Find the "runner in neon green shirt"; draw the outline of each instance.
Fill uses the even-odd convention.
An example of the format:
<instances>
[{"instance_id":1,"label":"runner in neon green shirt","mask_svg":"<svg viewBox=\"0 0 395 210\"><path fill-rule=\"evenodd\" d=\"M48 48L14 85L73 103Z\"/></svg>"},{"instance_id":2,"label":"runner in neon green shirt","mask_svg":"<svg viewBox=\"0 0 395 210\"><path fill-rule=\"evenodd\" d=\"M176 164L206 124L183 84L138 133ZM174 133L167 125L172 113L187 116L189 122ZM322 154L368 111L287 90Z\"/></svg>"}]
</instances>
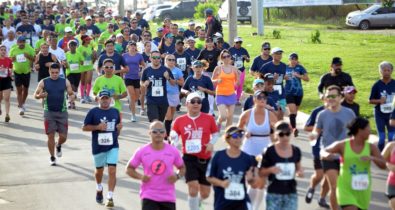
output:
<instances>
[{"instance_id":1,"label":"runner in neon green shirt","mask_svg":"<svg viewBox=\"0 0 395 210\"><path fill-rule=\"evenodd\" d=\"M104 32L107 28L108 23L106 22L105 21L104 16L105 15L101 14L99 16L99 21L96 23L94 24L101 30L99 31Z\"/></svg>"},{"instance_id":2,"label":"runner in neon green shirt","mask_svg":"<svg viewBox=\"0 0 395 210\"><path fill-rule=\"evenodd\" d=\"M92 85L91 86L93 71L94 68L93 65L97 59L95 50L94 49L91 44L93 40L90 36L86 35L83 35L79 38L81 38L81 44L78 48L77 51L84 57L84 61L82 66L81 67L81 85L80 87L81 103L89 102L88 103L92 102L92 99L89 97Z\"/></svg>"},{"instance_id":3,"label":"runner in neon green shirt","mask_svg":"<svg viewBox=\"0 0 395 210\"><path fill-rule=\"evenodd\" d=\"M109 23L107 27L107 30L103 32L102 33L99 38L98 41L98 54L100 54L103 48L105 42L113 35L114 35L114 25L111 23Z\"/></svg>"},{"instance_id":4,"label":"runner in neon green shirt","mask_svg":"<svg viewBox=\"0 0 395 210\"><path fill-rule=\"evenodd\" d=\"M34 61L35 52L33 48L29 45L25 45L25 38L23 37L19 37L17 43L18 44L13 47L12 47L9 54L13 62L13 71L18 74L29 74L31 71L32 62Z\"/></svg>"},{"instance_id":5,"label":"runner in neon green shirt","mask_svg":"<svg viewBox=\"0 0 395 210\"><path fill-rule=\"evenodd\" d=\"M59 23L56 23L55 26L55 32L59 35L57 36L63 37L65 34L64 29L65 31L65 29L69 24L66 23L66 20L64 15L61 15L59 19Z\"/></svg>"}]
</instances>

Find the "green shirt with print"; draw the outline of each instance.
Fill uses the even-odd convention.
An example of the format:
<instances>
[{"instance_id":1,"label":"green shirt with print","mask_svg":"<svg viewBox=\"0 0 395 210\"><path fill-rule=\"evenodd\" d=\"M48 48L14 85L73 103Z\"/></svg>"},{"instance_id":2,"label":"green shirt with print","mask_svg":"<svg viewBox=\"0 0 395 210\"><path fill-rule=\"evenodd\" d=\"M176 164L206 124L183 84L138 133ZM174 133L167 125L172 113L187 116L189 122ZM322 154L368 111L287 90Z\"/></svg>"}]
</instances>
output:
<instances>
[{"instance_id":1,"label":"green shirt with print","mask_svg":"<svg viewBox=\"0 0 395 210\"><path fill-rule=\"evenodd\" d=\"M65 28L69 25L65 23L64 24L60 23L56 23L55 26L55 32L60 36L58 37L63 37L65 34Z\"/></svg>"},{"instance_id":2,"label":"green shirt with print","mask_svg":"<svg viewBox=\"0 0 395 210\"><path fill-rule=\"evenodd\" d=\"M35 52L33 48L30 45L26 44L25 43L25 47L22 49L21 49L18 47L12 47L9 53L9 55L12 59L14 56L15 60L14 62L13 60L13 71L18 74L27 74L31 72L32 63L29 59L25 57L25 53L32 57L36 56L35 55Z\"/></svg>"},{"instance_id":3,"label":"green shirt with print","mask_svg":"<svg viewBox=\"0 0 395 210\"><path fill-rule=\"evenodd\" d=\"M68 65L67 66L66 71L66 75L72 74L75 73L80 73L82 72L81 67L82 62L83 64L84 58L79 52L74 53L74 54L69 51L66 54L66 61Z\"/></svg>"},{"instance_id":4,"label":"green shirt with print","mask_svg":"<svg viewBox=\"0 0 395 210\"><path fill-rule=\"evenodd\" d=\"M107 22L103 22L103 23L98 22L94 24L100 29L101 33L102 32L106 31L108 23Z\"/></svg>"},{"instance_id":5,"label":"green shirt with print","mask_svg":"<svg viewBox=\"0 0 395 210\"><path fill-rule=\"evenodd\" d=\"M116 95L120 95L126 92L126 87L122 78L116 75L114 75L110 78L106 78L104 74L96 79L93 89L93 94L98 95L100 91L105 90L109 91L113 97L114 93ZM122 109L122 105L119 99L116 99L114 104L114 108L118 109L121 113Z\"/></svg>"},{"instance_id":6,"label":"green shirt with print","mask_svg":"<svg viewBox=\"0 0 395 210\"><path fill-rule=\"evenodd\" d=\"M82 73L83 72L93 70L93 47L90 45L87 46L81 45L77 48L77 52L82 55L83 59L83 64L80 68ZM91 42L93 41L92 39Z\"/></svg>"}]
</instances>

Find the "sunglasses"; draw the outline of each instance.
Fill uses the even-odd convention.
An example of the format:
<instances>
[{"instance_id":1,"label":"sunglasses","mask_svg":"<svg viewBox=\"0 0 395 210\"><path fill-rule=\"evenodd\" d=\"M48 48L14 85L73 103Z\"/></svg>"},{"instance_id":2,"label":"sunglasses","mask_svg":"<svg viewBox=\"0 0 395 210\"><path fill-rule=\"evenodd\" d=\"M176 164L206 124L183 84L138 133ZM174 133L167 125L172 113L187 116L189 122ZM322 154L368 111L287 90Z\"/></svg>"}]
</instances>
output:
<instances>
[{"instance_id":1,"label":"sunglasses","mask_svg":"<svg viewBox=\"0 0 395 210\"><path fill-rule=\"evenodd\" d=\"M159 56L151 56L152 59L161 59L161 57Z\"/></svg>"},{"instance_id":2,"label":"sunglasses","mask_svg":"<svg viewBox=\"0 0 395 210\"><path fill-rule=\"evenodd\" d=\"M259 95L255 97L257 98L255 99L260 100L265 100L268 98L264 95Z\"/></svg>"},{"instance_id":3,"label":"sunglasses","mask_svg":"<svg viewBox=\"0 0 395 210\"><path fill-rule=\"evenodd\" d=\"M334 99L339 96L337 95L333 94L335 95L327 95L326 98L330 99Z\"/></svg>"},{"instance_id":4,"label":"sunglasses","mask_svg":"<svg viewBox=\"0 0 395 210\"><path fill-rule=\"evenodd\" d=\"M267 51L272 50L270 48L266 48L263 50Z\"/></svg>"},{"instance_id":5,"label":"sunglasses","mask_svg":"<svg viewBox=\"0 0 395 210\"><path fill-rule=\"evenodd\" d=\"M113 69L115 67L113 66L103 66L104 69Z\"/></svg>"},{"instance_id":6,"label":"sunglasses","mask_svg":"<svg viewBox=\"0 0 395 210\"><path fill-rule=\"evenodd\" d=\"M137 24L137 22L133 22L130 24Z\"/></svg>"},{"instance_id":7,"label":"sunglasses","mask_svg":"<svg viewBox=\"0 0 395 210\"><path fill-rule=\"evenodd\" d=\"M194 103L200 104L203 102L199 99L193 99L189 102L192 104L196 104Z\"/></svg>"},{"instance_id":8,"label":"sunglasses","mask_svg":"<svg viewBox=\"0 0 395 210\"><path fill-rule=\"evenodd\" d=\"M173 59L166 59L168 61L170 61L173 62L177 60Z\"/></svg>"},{"instance_id":9,"label":"sunglasses","mask_svg":"<svg viewBox=\"0 0 395 210\"><path fill-rule=\"evenodd\" d=\"M154 134L164 134L166 131L163 129L153 129L151 132Z\"/></svg>"},{"instance_id":10,"label":"sunglasses","mask_svg":"<svg viewBox=\"0 0 395 210\"><path fill-rule=\"evenodd\" d=\"M290 136L291 133L289 132L282 132L278 133L279 137Z\"/></svg>"},{"instance_id":11,"label":"sunglasses","mask_svg":"<svg viewBox=\"0 0 395 210\"><path fill-rule=\"evenodd\" d=\"M231 55L225 55L221 57L225 59L226 58L231 58Z\"/></svg>"},{"instance_id":12,"label":"sunglasses","mask_svg":"<svg viewBox=\"0 0 395 210\"><path fill-rule=\"evenodd\" d=\"M145 37L150 37L150 35L142 35Z\"/></svg>"},{"instance_id":13,"label":"sunglasses","mask_svg":"<svg viewBox=\"0 0 395 210\"><path fill-rule=\"evenodd\" d=\"M229 135L227 135L234 139L241 138L244 136L244 131L240 131Z\"/></svg>"}]
</instances>

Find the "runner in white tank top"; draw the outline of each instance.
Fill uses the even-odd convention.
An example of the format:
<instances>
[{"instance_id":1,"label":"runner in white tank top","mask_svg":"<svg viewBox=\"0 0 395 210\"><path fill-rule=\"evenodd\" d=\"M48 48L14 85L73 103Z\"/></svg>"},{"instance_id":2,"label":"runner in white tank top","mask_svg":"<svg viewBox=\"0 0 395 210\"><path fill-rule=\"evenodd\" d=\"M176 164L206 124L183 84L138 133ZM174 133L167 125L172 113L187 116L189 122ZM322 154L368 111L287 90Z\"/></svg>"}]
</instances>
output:
<instances>
[{"instance_id":1,"label":"runner in white tank top","mask_svg":"<svg viewBox=\"0 0 395 210\"><path fill-rule=\"evenodd\" d=\"M245 139L242 147L242 151L243 151L250 155L255 156L262 154L263 150L271 143L270 136L270 127L269 112L266 108L265 111L265 118L263 123L259 125L256 123L255 118L255 108L252 108L247 126L246 127L246 131L252 135L250 137Z\"/></svg>"}]
</instances>

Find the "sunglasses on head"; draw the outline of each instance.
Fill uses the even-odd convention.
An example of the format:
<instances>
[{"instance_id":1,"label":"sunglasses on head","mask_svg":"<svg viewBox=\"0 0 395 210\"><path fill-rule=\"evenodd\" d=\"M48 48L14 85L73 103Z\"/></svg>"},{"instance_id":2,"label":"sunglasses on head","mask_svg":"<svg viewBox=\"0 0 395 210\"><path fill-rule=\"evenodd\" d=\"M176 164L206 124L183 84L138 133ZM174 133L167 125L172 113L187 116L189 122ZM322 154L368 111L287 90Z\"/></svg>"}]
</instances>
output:
<instances>
[{"instance_id":1,"label":"sunglasses on head","mask_svg":"<svg viewBox=\"0 0 395 210\"><path fill-rule=\"evenodd\" d=\"M173 62L177 60L173 59L166 59L168 61L170 61Z\"/></svg>"},{"instance_id":2,"label":"sunglasses on head","mask_svg":"<svg viewBox=\"0 0 395 210\"><path fill-rule=\"evenodd\" d=\"M161 57L159 56L151 56L152 59L161 59Z\"/></svg>"},{"instance_id":3,"label":"sunglasses on head","mask_svg":"<svg viewBox=\"0 0 395 210\"><path fill-rule=\"evenodd\" d=\"M193 104L198 103L196 104L200 104L203 102L199 99L193 99L189 101L191 102L189 103Z\"/></svg>"},{"instance_id":4,"label":"sunglasses on head","mask_svg":"<svg viewBox=\"0 0 395 210\"><path fill-rule=\"evenodd\" d=\"M279 137L290 136L291 133L289 132L282 132L278 133Z\"/></svg>"},{"instance_id":5,"label":"sunglasses on head","mask_svg":"<svg viewBox=\"0 0 395 210\"><path fill-rule=\"evenodd\" d=\"M166 131L163 129L153 129L151 132L154 134L164 134Z\"/></svg>"},{"instance_id":6,"label":"sunglasses on head","mask_svg":"<svg viewBox=\"0 0 395 210\"><path fill-rule=\"evenodd\" d=\"M330 99L334 99L339 96L335 94L333 95L327 95L326 98Z\"/></svg>"},{"instance_id":7,"label":"sunglasses on head","mask_svg":"<svg viewBox=\"0 0 395 210\"><path fill-rule=\"evenodd\" d=\"M113 66L102 66L106 69L113 69L115 67Z\"/></svg>"},{"instance_id":8,"label":"sunglasses on head","mask_svg":"<svg viewBox=\"0 0 395 210\"><path fill-rule=\"evenodd\" d=\"M237 132L236 132L232 134L228 135L230 137L234 139L241 138L244 136L244 131L239 131Z\"/></svg>"}]
</instances>

